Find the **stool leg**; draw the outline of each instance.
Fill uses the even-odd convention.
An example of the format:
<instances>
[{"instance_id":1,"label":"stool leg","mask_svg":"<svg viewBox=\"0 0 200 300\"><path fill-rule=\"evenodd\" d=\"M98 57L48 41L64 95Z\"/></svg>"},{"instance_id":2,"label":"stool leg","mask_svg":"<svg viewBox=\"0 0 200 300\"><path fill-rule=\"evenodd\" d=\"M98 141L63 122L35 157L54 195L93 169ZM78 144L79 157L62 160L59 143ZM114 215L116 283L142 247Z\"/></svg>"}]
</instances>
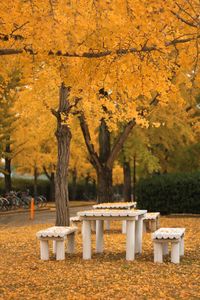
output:
<instances>
[{"instance_id":1,"label":"stool leg","mask_svg":"<svg viewBox=\"0 0 200 300\"><path fill-rule=\"evenodd\" d=\"M127 225L126 221L122 221L122 234L126 234L126 225Z\"/></svg>"},{"instance_id":2,"label":"stool leg","mask_svg":"<svg viewBox=\"0 0 200 300\"><path fill-rule=\"evenodd\" d=\"M156 230L156 220L151 220L151 232L157 231Z\"/></svg>"},{"instance_id":3,"label":"stool leg","mask_svg":"<svg viewBox=\"0 0 200 300\"><path fill-rule=\"evenodd\" d=\"M163 255L167 255L169 253L168 250L168 242L164 243L163 244Z\"/></svg>"},{"instance_id":4,"label":"stool leg","mask_svg":"<svg viewBox=\"0 0 200 300\"><path fill-rule=\"evenodd\" d=\"M156 229L159 229L160 227L160 216L158 216L156 220Z\"/></svg>"},{"instance_id":5,"label":"stool leg","mask_svg":"<svg viewBox=\"0 0 200 300\"><path fill-rule=\"evenodd\" d=\"M67 253L74 253L75 251L75 234L73 233L67 236L67 238L68 242L67 240Z\"/></svg>"},{"instance_id":6,"label":"stool leg","mask_svg":"<svg viewBox=\"0 0 200 300\"><path fill-rule=\"evenodd\" d=\"M64 260L65 258L65 253L64 244L64 240L57 240L56 243L56 260Z\"/></svg>"},{"instance_id":7,"label":"stool leg","mask_svg":"<svg viewBox=\"0 0 200 300\"><path fill-rule=\"evenodd\" d=\"M180 242L176 242L178 243L172 243L171 254L171 262L176 263L180 263Z\"/></svg>"},{"instance_id":8,"label":"stool leg","mask_svg":"<svg viewBox=\"0 0 200 300\"><path fill-rule=\"evenodd\" d=\"M162 263L163 261L163 252L162 243L156 242L154 240L154 262Z\"/></svg>"},{"instance_id":9,"label":"stool leg","mask_svg":"<svg viewBox=\"0 0 200 300\"><path fill-rule=\"evenodd\" d=\"M49 249L48 240L40 240L40 254L41 260L49 260Z\"/></svg>"},{"instance_id":10,"label":"stool leg","mask_svg":"<svg viewBox=\"0 0 200 300\"><path fill-rule=\"evenodd\" d=\"M143 233L146 233L147 232L147 228L146 223L147 222L143 221Z\"/></svg>"},{"instance_id":11,"label":"stool leg","mask_svg":"<svg viewBox=\"0 0 200 300\"><path fill-rule=\"evenodd\" d=\"M183 256L184 254L184 237L182 237L180 243L180 255Z\"/></svg>"},{"instance_id":12,"label":"stool leg","mask_svg":"<svg viewBox=\"0 0 200 300\"><path fill-rule=\"evenodd\" d=\"M53 240L53 254L56 254L56 240Z\"/></svg>"}]
</instances>

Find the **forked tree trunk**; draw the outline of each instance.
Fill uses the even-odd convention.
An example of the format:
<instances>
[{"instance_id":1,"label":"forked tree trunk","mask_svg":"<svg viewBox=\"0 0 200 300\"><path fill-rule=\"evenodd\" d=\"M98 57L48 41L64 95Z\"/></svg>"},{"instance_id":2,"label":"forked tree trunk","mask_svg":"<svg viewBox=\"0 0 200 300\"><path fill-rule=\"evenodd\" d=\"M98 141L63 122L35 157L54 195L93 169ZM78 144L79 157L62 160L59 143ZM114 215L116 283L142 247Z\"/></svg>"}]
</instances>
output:
<instances>
[{"instance_id":1,"label":"forked tree trunk","mask_svg":"<svg viewBox=\"0 0 200 300\"><path fill-rule=\"evenodd\" d=\"M5 175L4 173L5 190L6 192L10 192L12 189L11 171L11 158L9 156L10 152L11 154L10 144L7 144L6 147L6 152L7 156L5 158Z\"/></svg>"},{"instance_id":2,"label":"forked tree trunk","mask_svg":"<svg viewBox=\"0 0 200 300\"><path fill-rule=\"evenodd\" d=\"M124 201L131 201L131 174L130 163L125 161L124 160L123 165L124 182L123 191Z\"/></svg>"},{"instance_id":3,"label":"forked tree trunk","mask_svg":"<svg viewBox=\"0 0 200 300\"><path fill-rule=\"evenodd\" d=\"M112 202L113 196L112 177L112 170L109 169L105 167L103 168L100 169L102 170L97 170L97 199L98 203Z\"/></svg>"},{"instance_id":4,"label":"forked tree trunk","mask_svg":"<svg viewBox=\"0 0 200 300\"><path fill-rule=\"evenodd\" d=\"M68 98L70 89L63 84L61 85L60 92L59 107L58 111L53 111L53 113L57 118L57 127L56 134L58 149L58 155L56 172L55 183L56 212L56 226L69 226L69 209L68 200L69 202L68 195L68 169L70 148L71 134L70 128L66 123L68 119L69 105ZM64 114L65 120L63 121L62 117Z\"/></svg>"}]
</instances>

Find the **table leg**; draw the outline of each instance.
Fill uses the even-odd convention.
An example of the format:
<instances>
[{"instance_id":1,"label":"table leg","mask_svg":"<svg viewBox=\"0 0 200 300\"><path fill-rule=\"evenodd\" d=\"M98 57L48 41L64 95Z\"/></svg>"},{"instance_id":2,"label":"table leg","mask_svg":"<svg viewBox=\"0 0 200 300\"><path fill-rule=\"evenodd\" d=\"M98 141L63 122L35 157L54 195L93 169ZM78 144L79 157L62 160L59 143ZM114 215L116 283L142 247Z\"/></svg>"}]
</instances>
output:
<instances>
[{"instance_id":1,"label":"table leg","mask_svg":"<svg viewBox=\"0 0 200 300\"><path fill-rule=\"evenodd\" d=\"M96 223L96 253L102 253L103 251L103 220L97 220Z\"/></svg>"},{"instance_id":2,"label":"table leg","mask_svg":"<svg viewBox=\"0 0 200 300\"><path fill-rule=\"evenodd\" d=\"M126 223L126 232L127 236L126 245L126 260L134 260L135 256L135 220L127 220Z\"/></svg>"},{"instance_id":3,"label":"table leg","mask_svg":"<svg viewBox=\"0 0 200 300\"><path fill-rule=\"evenodd\" d=\"M176 263L180 263L180 245L179 243L181 242L172 242L171 245L171 262Z\"/></svg>"},{"instance_id":4,"label":"table leg","mask_svg":"<svg viewBox=\"0 0 200 300\"><path fill-rule=\"evenodd\" d=\"M86 220L83 220L82 234L83 246L83 259L91 259L91 225L90 221Z\"/></svg>"},{"instance_id":5,"label":"table leg","mask_svg":"<svg viewBox=\"0 0 200 300\"><path fill-rule=\"evenodd\" d=\"M106 220L105 223L105 229L109 231L110 229L110 220Z\"/></svg>"},{"instance_id":6,"label":"table leg","mask_svg":"<svg viewBox=\"0 0 200 300\"><path fill-rule=\"evenodd\" d=\"M135 229L135 253L140 253L141 255L142 251L142 244L143 228L143 218L139 216L137 222L136 220Z\"/></svg>"}]
</instances>

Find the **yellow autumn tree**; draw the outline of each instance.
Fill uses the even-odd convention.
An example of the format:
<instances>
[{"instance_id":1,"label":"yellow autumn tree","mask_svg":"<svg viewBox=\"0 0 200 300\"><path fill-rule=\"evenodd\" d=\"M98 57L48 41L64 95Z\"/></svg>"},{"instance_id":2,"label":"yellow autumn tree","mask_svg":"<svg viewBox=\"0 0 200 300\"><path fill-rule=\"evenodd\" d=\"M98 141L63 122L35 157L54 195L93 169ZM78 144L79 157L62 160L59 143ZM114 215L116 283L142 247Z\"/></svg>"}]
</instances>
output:
<instances>
[{"instance_id":1,"label":"yellow autumn tree","mask_svg":"<svg viewBox=\"0 0 200 300\"><path fill-rule=\"evenodd\" d=\"M103 2L81 0L77 1L42 1L37 0L27 1L16 0L12 3L5 0L0 2L2 28L0 42L0 55L12 54L31 57L34 64L34 71L41 64L52 64L57 70L62 83L60 91L59 108L52 111L57 121L58 163L56 181L57 215L57 225L67 225L65 202L67 195L66 183L67 179L67 172L65 168L69 160L69 147L71 138L70 125L70 115L78 114L92 163L96 170L100 189L104 187L104 192L99 194L101 202L107 200L105 190L110 196L110 188L113 164L134 124L140 124L144 126L148 124L147 116L158 101L159 107L166 106L170 100L168 96L169 91L174 92L174 106L179 100L179 91L173 81L174 76L188 72L195 72L195 82L199 80L198 66L199 46L199 2L195 0L162 1L150 0ZM115 141L108 155L102 160L97 152L90 137L88 126L93 118L101 122L108 132L117 130L118 124L123 123L124 127L119 136Z\"/></svg>"}]
</instances>

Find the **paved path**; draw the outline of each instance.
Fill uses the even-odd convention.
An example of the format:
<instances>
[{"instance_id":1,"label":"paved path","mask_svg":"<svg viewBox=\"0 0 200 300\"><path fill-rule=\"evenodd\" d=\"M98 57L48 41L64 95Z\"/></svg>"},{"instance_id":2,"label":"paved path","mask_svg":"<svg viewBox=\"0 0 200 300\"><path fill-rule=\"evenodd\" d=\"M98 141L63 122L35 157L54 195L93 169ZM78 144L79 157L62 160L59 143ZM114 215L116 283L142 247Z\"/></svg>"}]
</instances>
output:
<instances>
[{"instance_id":1,"label":"paved path","mask_svg":"<svg viewBox=\"0 0 200 300\"><path fill-rule=\"evenodd\" d=\"M55 223L55 211L52 211L47 210L43 211L39 211L35 212L35 216L34 220L30 220L30 214L31 213L27 212L12 214L0 215L0 226L25 226L35 224L54 223ZM86 210L92 208L92 206L81 206L79 207L74 207L70 208L70 216L75 216L78 211Z\"/></svg>"}]
</instances>

